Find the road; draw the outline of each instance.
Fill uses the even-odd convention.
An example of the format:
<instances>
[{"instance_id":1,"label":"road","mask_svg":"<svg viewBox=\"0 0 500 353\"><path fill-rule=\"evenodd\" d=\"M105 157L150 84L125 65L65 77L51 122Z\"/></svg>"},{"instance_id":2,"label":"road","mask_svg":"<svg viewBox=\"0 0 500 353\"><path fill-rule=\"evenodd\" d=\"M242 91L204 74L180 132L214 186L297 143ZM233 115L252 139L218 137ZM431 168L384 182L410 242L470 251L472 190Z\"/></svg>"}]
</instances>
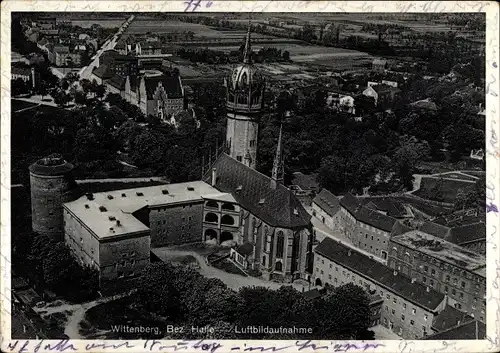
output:
<instances>
[{"instance_id":1,"label":"road","mask_svg":"<svg viewBox=\"0 0 500 353\"><path fill-rule=\"evenodd\" d=\"M211 266L206 263L206 259L201 255L192 251L185 251L168 248L157 248L154 253L160 258L169 261L169 258L176 256L182 256L191 255L196 259L200 266L198 270L202 275L208 278L218 278L230 288L236 290L246 286L262 286L273 289L278 289L283 286L292 286L300 292L304 288L299 282L289 283L280 283L267 281L251 276L246 277L239 275L229 273Z\"/></svg>"},{"instance_id":2,"label":"road","mask_svg":"<svg viewBox=\"0 0 500 353\"><path fill-rule=\"evenodd\" d=\"M70 313L67 318L67 321L65 325L65 334L71 339L83 339L79 332L80 328L80 324L85 318L86 311L95 306L125 297L131 294L133 292L126 292L118 295L102 298L81 304L71 304L61 301L61 305L51 306L47 306L52 303L48 303L45 307L40 308L34 307L34 311L38 313L43 318L44 318L51 314L69 311Z\"/></svg>"},{"instance_id":3,"label":"road","mask_svg":"<svg viewBox=\"0 0 500 353\"><path fill-rule=\"evenodd\" d=\"M103 45L97 52L93 58L93 61L87 66L82 68L79 73L80 79L90 79L93 70L97 67L99 63L99 59L103 52L114 49L115 46L124 30L128 27L135 17L134 15L131 15L120 27L117 33L110 39L106 41Z\"/></svg>"}]
</instances>

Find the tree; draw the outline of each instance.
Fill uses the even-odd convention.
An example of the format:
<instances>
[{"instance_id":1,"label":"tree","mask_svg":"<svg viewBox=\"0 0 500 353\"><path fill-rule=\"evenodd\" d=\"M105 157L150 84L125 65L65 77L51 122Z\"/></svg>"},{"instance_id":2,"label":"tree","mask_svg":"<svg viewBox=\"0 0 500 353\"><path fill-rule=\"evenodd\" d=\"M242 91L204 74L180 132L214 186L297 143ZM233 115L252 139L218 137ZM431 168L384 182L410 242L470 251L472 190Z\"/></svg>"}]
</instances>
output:
<instances>
[{"instance_id":1,"label":"tree","mask_svg":"<svg viewBox=\"0 0 500 353\"><path fill-rule=\"evenodd\" d=\"M102 84L95 86L95 91L96 97L102 100L106 92L106 89L104 85Z\"/></svg>"},{"instance_id":2,"label":"tree","mask_svg":"<svg viewBox=\"0 0 500 353\"><path fill-rule=\"evenodd\" d=\"M19 78L16 79L11 81L11 91L13 96L16 96L29 93L30 91L29 86L23 79Z\"/></svg>"},{"instance_id":3,"label":"tree","mask_svg":"<svg viewBox=\"0 0 500 353\"><path fill-rule=\"evenodd\" d=\"M173 265L166 263L153 263L144 270L139 283L137 295L138 303L146 310L150 312L154 312L160 315L175 321L181 318L184 313L184 309L181 305L181 293L172 284L177 273L177 269Z\"/></svg>"},{"instance_id":4,"label":"tree","mask_svg":"<svg viewBox=\"0 0 500 353\"><path fill-rule=\"evenodd\" d=\"M324 158L321 163L321 166L318 173L317 180L322 188L329 190L334 193L343 191L346 183L345 176L345 163L343 158L334 155Z\"/></svg>"},{"instance_id":5,"label":"tree","mask_svg":"<svg viewBox=\"0 0 500 353\"><path fill-rule=\"evenodd\" d=\"M74 98L75 103L79 105L83 105L86 103L87 99L86 100L86 95L84 92L80 91L76 91Z\"/></svg>"},{"instance_id":6,"label":"tree","mask_svg":"<svg viewBox=\"0 0 500 353\"><path fill-rule=\"evenodd\" d=\"M333 289L335 290L326 296L322 306L323 310L320 311L317 326L318 334L324 339L357 339L366 332L370 324L370 315L369 298L364 289L351 283L349 283Z\"/></svg>"}]
</instances>

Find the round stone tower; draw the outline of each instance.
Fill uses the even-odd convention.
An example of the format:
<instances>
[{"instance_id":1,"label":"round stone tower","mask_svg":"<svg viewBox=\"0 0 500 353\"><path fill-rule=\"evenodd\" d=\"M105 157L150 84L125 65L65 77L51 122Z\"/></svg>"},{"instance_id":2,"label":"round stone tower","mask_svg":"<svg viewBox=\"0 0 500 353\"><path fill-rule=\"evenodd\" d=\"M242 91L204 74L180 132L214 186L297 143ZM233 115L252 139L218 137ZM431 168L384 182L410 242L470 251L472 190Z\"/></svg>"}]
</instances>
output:
<instances>
[{"instance_id":1,"label":"round stone tower","mask_svg":"<svg viewBox=\"0 0 500 353\"><path fill-rule=\"evenodd\" d=\"M67 162L59 155L53 154L34 163L29 167L30 173L31 196L32 218L32 227L34 231L48 236L54 241L64 241L64 236L63 203L75 200L79 195L79 190L77 184L70 174L73 169L73 165Z\"/></svg>"}]
</instances>

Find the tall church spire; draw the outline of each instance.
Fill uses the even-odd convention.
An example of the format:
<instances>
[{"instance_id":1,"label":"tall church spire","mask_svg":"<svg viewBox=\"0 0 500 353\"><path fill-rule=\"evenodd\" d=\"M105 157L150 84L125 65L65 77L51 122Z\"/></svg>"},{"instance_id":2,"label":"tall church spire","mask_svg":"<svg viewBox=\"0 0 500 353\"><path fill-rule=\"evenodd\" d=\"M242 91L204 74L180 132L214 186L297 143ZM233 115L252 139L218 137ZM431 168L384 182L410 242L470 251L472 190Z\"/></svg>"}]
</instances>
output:
<instances>
[{"instance_id":1,"label":"tall church spire","mask_svg":"<svg viewBox=\"0 0 500 353\"><path fill-rule=\"evenodd\" d=\"M243 61L245 64L249 64L251 59L250 60L251 50L251 22L249 19L248 27L245 44L244 52Z\"/></svg>"},{"instance_id":2,"label":"tall church spire","mask_svg":"<svg viewBox=\"0 0 500 353\"><path fill-rule=\"evenodd\" d=\"M275 158L273 164L272 174L271 181L271 186L273 189L277 187L277 183L283 183L284 179L284 164L282 146L282 126L281 124L278 140L277 148Z\"/></svg>"}]
</instances>

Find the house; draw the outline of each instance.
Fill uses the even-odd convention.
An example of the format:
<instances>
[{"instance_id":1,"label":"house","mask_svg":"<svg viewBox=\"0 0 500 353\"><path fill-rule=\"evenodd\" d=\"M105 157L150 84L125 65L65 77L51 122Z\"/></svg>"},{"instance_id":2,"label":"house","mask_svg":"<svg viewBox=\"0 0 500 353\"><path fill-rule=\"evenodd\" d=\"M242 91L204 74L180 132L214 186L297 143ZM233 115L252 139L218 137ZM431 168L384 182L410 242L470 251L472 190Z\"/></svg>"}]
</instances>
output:
<instances>
[{"instance_id":1,"label":"house","mask_svg":"<svg viewBox=\"0 0 500 353\"><path fill-rule=\"evenodd\" d=\"M387 61L382 59L375 59L372 63L372 71L377 72L386 72L384 71L388 68Z\"/></svg>"},{"instance_id":2,"label":"house","mask_svg":"<svg viewBox=\"0 0 500 353\"><path fill-rule=\"evenodd\" d=\"M63 46L57 45L54 47L55 59L55 65L60 67L71 66L76 66L80 64L81 60L81 56L80 52L76 51L70 51L70 48L67 46Z\"/></svg>"},{"instance_id":3,"label":"house","mask_svg":"<svg viewBox=\"0 0 500 353\"><path fill-rule=\"evenodd\" d=\"M138 105L141 110L146 116L151 115L159 117L162 120L166 120L173 114L181 111L185 109L184 92L180 76L169 76L163 75L154 77L142 76L141 75L138 87Z\"/></svg>"},{"instance_id":4,"label":"house","mask_svg":"<svg viewBox=\"0 0 500 353\"><path fill-rule=\"evenodd\" d=\"M434 319L433 323L431 328L433 332L441 332L457 326L475 320L470 316L461 311L458 310L449 305L447 305Z\"/></svg>"},{"instance_id":5,"label":"house","mask_svg":"<svg viewBox=\"0 0 500 353\"><path fill-rule=\"evenodd\" d=\"M349 242L357 248L367 252L378 258L378 260L383 262L387 261L390 246L389 242L391 237L406 230L406 228L397 219L386 214L383 210L368 207L349 192L340 199L340 211L335 215L338 228L337 235L341 237L343 241Z\"/></svg>"},{"instance_id":6,"label":"house","mask_svg":"<svg viewBox=\"0 0 500 353\"><path fill-rule=\"evenodd\" d=\"M143 41L136 44L135 51L137 56L146 55L157 55L162 54L162 48L161 43L157 41L153 42L151 42Z\"/></svg>"},{"instance_id":7,"label":"house","mask_svg":"<svg viewBox=\"0 0 500 353\"><path fill-rule=\"evenodd\" d=\"M332 230L336 230L338 227L338 223L337 214L340 210L340 202L337 196L334 195L326 189L323 188L316 197L312 200L312 215L317 218L329 228Z\"/></svg>"},{"instance_id":8,"label":"house","mask_svg":"<svg viewBox=\"0 0 500 353\"><path fill-rule=\"evenodd\" d=\"M254 256L254 248L252 244L248 242L242 244L235 248L231 248L230 253L230 258L240 267L245 270L249 268Z\"/></svg>"},{"instance_id":9,"label":"house","mask_svg":"<svg viewBox=\"0 0 500 353\"><path fill-rule=\"evenodd\" d=\"M436 112L438 109L437 105L433 102L432 102L430 98L426 98L428 99L421 100L411 103L412 108L420 110L424 110L434 112Z\"/></svg>"},{"instance_id":10,"label":"house","mask_svg":"<svg viewBox=\"0 0 500 353\"><path fill-rule=\"evenodd\" d=\"M375 105L386 103L391 104L397 96L398 97L401 92L401 90L395 87L390 86L385 84L377 84L379 85L374 85L367 88L363 91L363 95L374 98Z\"/></svg>"}]
</instances>

